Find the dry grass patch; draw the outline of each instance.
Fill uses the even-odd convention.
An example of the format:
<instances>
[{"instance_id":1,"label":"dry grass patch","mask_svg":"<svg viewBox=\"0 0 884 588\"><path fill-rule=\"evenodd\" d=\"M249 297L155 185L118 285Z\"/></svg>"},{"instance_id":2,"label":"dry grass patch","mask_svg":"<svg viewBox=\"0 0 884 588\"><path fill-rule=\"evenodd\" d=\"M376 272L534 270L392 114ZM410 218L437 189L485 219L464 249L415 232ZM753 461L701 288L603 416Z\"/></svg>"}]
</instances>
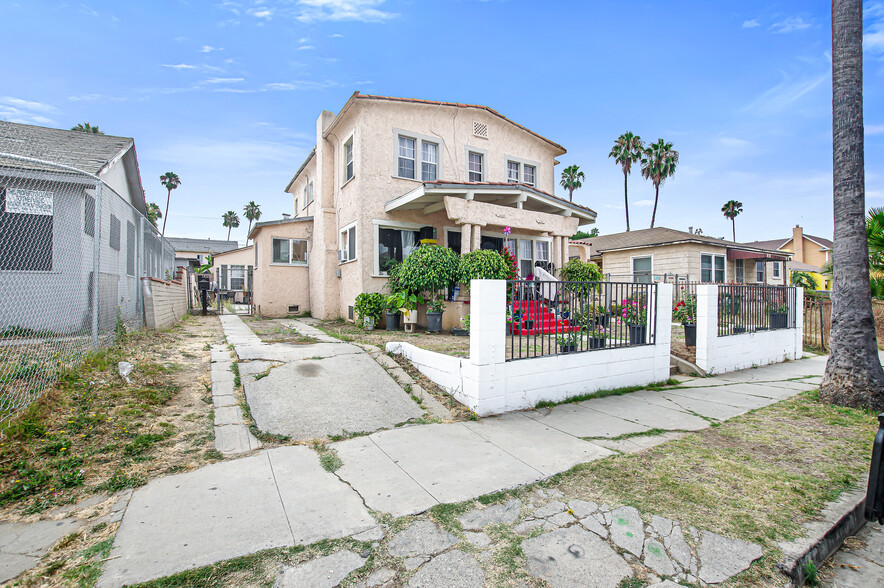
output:
<instances>
[{"instance_id":1,"label":"dry grass patch","mask_svg":"<svg viewBox=\"0 0 884 588\"><path fill-rule=\"evenodd\" d=\"M618 456L579 466L550 480L569 497L635 506L646 518L653 514L680 521L684 527L693 526L762 545L766 552L762 561L728 582L727 586L770 586L784 581L775 564L783 557L776 544L781 541L790 541L803 534L801 524L816 517L824 505L867 478L871 446L877 427L875 415L868 412L819 404L817 392L810 392L742 416L723 425L684 437L638 454Z\"/></svg>"},{"instance_id":2,"label":"dry grass patch","mask_svg":"<svg viewBox=\"0 0 884 588\"><path fill-rule=\"evenodd\" d=\"M261 319L253 317L242 317L248 326L263 342L270 343L309 344L319 342L315 338L299 334L297 331L282 324L278 320L266 319Z\"/></svg>"},{"instance_id":3,"label":"dry grass patch","mask_svg":"<svg viewBox=\"0 0 884 588\"><path fill-rule=\"evenodd\" d=\"M407 342L423 349L457 357L469 357L469 337L454 336L449 333L429 333L424 330L418 330L414 333L407 333L401 330L395 331L389 331L377 329L366 331L347 321L339 320L337 321L318 321L312 324L334 337L351 342L374 345L384 350L387 342Z\"/></svg>"}]
</instances>

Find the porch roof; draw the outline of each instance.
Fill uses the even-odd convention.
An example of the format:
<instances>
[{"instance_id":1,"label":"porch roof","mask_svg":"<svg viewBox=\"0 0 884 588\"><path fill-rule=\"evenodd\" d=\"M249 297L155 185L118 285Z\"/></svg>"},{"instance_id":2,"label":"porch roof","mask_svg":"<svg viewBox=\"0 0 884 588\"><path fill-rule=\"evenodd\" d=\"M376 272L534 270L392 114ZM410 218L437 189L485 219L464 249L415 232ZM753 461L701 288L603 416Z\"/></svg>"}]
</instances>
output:
<instances>
[{"instance_id":1,"label":"porch roof","mask_svg":"<svg viewBox=\"0 0 884 588\"><path fill-rule=\"evenodd\" d=\"M581 226L595 222L596 212L588 208L575 204L522 183L478 182L456 182L439 180L430 182L424 182L417 188L386 202L385 208L387 212L398 210L422 210L426 214L446 209L443 200L445 196L458 197L508 207L578 218Z\"/></svg>"}]
</instances>

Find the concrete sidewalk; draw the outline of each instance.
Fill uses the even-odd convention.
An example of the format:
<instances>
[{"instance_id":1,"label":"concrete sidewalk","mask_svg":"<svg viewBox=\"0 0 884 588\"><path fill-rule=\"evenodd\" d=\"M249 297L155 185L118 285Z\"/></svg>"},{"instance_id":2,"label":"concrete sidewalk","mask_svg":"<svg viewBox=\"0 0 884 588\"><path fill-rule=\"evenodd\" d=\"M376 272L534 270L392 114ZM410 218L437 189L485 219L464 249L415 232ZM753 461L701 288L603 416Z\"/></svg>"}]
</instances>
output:
<instances>
[{"instance_id":1,"label":"concrete sidewalk","mask_svg":"<svg viewBox=\"0 0 884 588\"><path fill-rule=\"evenodd\" d=\"M456 502L536 481L618 451L631 452L663 442L684 431L701 429L717 422L816 387L826 364L823 356L716 377L685 381L683 387L659 391L646 391L468 422L400 427L332 444L344 464L333 475L321 469L318 454L305 447L286 447L261 451L249 457L217 464L193 472L154 480L134 493L115 540L113 551L99 586L114 586L146 580L276 546L310 543L322 538L343 537L373 528L376 524L366 507L397 516L421 512L438 503ZM232 344L262 351L249 334L238 327L227 335ZM646 431L654 428L674 433L631 439L614 439L626 433Z\"/></svg>"}]
</instances>

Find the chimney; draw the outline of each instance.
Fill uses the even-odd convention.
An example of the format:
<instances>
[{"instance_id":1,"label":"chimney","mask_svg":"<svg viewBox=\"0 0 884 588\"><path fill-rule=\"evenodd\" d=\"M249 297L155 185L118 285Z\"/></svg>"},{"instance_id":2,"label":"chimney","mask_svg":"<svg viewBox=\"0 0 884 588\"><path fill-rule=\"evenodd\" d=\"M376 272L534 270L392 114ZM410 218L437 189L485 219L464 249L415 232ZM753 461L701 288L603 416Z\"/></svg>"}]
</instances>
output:
<instances>
[{"instance_id":1,"label":"chimney","mask_svg":"<svg viewBox=\"0 0 884 588\"><path fill-rule=\"evenodd\" d=\"M803 230L800 225L796 225L793 231L792 239L793 243L792 247L794 255L793 256L793 261L801 263L804 263Z\"/></svg>"},{"instance_id":2,"label":"chimney","mask_svg":"<svg viewBox=\"0 0 884 588\"><path fill-rule=\"evenodd\" d=\"M693 234L693 227L691 226L688 227L688 232L689 234Z\"/></svg>"}]
</instances>

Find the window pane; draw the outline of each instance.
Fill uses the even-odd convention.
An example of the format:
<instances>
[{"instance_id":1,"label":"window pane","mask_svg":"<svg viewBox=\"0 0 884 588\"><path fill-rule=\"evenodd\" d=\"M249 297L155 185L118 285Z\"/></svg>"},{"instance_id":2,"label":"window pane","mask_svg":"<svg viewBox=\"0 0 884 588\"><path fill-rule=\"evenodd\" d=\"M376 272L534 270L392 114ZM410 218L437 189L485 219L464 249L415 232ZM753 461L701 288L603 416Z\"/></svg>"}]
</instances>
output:
<instances>
[{"instance_id":1,"label":"window pane","mask_svg":"<svg viewBox=\"0 0 884 588\"><path fill-rule=\"evenodd\" d=\"M291 240L291 259L292 263L307 263L307 240Z\"/></svg>"},{"instance_id":2,"label":"window pane","mask_svg":"<svg viewBox=\"0 0 884 588\"><path fill-rule=\"evenodd\" d=\"M86 194L85 201L85 224L84 229L86 234L94 237L95 223L95 213L96 199Z\"/></svg>"},{"instance_id":3,"label":"window pane","mask_svg":"<svg viewBox=\"0 0 884 588\"><path fill-rule=\"evenodd\" d=\"M756 282L764 282L764 264L760 261L756 261Z\"/></svg>"},{"instance_id":4,"label":"window pane","mask_svg":"<svg viewBox=\"0 0 884 588\"><path fill-rule=\"evenodd\" d=\"M520 275L522 279L526 279L530 276L533 276L533 264L532 260L528 259L524 259L519 261Z\"/></svg>"},{"instance_id":5,"label":"window pane","mask_svg":"<svg viewBox=\"0 0 884 588\"><path fill-rule=\"evenodd\" d=\"M535 167L533 166L525 165L523 168L524 172L524 176L523 181L526 184L533 186L535 183Z\"/></svg>"},{"instance_id":6,"label":"window pane","mask_svg":"<svg viewBox=\"0 0 884 588\"><path fill-rule=\"evenodd\" d=\"M290 263L289 246L289 239L278 239L274 238L272 241L272 263Z\"/></svg>"},{"instance_id":7,"label":"window pane","mask_svg":"<svg viewBox=\"0 0 884 588\"><path fill-rule=\"evenodd\" d=\"M744 274L744 268L743 259L735 260L735 264L736 282L739 283L744 283L745 279Z\"/></svg>"},{"instance_id":8,"label":"window pane","mask_svg":"<svg viewBox=\"0 0 884 588\"><path fill-rule=\"evenodd\" d=\"M701 255L701 282L712 282L712 255Z\"/></svg>"},{"instance_id":9,"label":"window pane","mask_svg":"<svg viewBox=\"0 0 884 588\"><path fill-rule=\"evenodd\" d=\"M437 145L433 143L423 142L422 145L422 161L435 164L438 163L437 158Z\"/></svg>"},{"instance_id":10,"label":"window pane","mask_svg":"<svg viewBox=\"0 0 884 588\"><path fill-rule=\"evenodd\" d=\"M399 137L399 156L406 158L414 159L415 154L414 151L415 147L415 143L414 139L403 137Z\"/></svg>"},{"instance_id":11,"label":"window pane","mask_svg":"<svg viewBox=\"0 0 884 588\"><path fill-rule=\"evenodd\" d=\"M504 243L504 247L514 256L518 255L517 254L517 248L515 239L506 239Z\"/></svg>"},{"instance_id":12,"label":"window pane","mask_svg":"<svg viewBox=\"0 0 884 588\"><path fill-rule=\"evenodd\" d=\"M310 182L308 188L308 203L312 202L313 200L313 182Z\"/></svg>"},{"instance_id":13,"label":"window pane","mask_svg":"<svg viewBox=\"0 0 884 588\"><path fill-rule=\"evenodd\" d=\"M352 139L346 143L344 147L345 173L345 179L348 180L352 178L354 174L353 157L353 144Z\"/></svg>"},{"instance_id":14,"label":"window pane","mask_svg":"<svg viewBox=\"0 0 884 588\"><path fill-rule=\"evenodd\" d=\"M415 175L415 163L413 159L408 159L400 157L398 161L398 176L407 178L414 179Z\"/></svg>"},{"instance_id":15,"label":"window pane","mask_svg":"<svg viewBox=\"0 0 884 588\"><path fill-rule=\"evenodd\" d=\"M356 258L356 226L349 228L348 235L348 259L351 260Z\"/></svg>"},{"instance_id":16,"label":"window pane","mask_svg":"<svg viewBox=\"0 0 884 588\"><path fill-rule=\"evenodd\" d=\"M524 240L519 240L519 258L528 260L533 261L532 251L533 247L533 242L530 240L526 240L522 239Z\"/></svg>"},{"instance_id":17,"label":"window pane","mask_svg":"<svg viewBox=\"0 0 884 588\"><path fill-rule=\"evenodd\" d=\"M422 163L422 181L435 181L437 178L437 168L436 164L426 163Z\"/></svg>"},{"instance_id":18,"label":"window pane","mask_svg":"<svg viewBox=\"0 0 884 588\"><path fill-rule=\"evenodd\" d=\"M433 143L422 142L422 181L435 181L437 178L437 145Z\"/></svg>"},{"instance_id":19,"label":"window pane","mask_svg":"<svg viewBox=\"0 0 884 588\"><path fill-rule=\"evenodd\" d=\"M230 290L243 290L245 283L245 266L241 265L230 265Z\"/></svg>"},{"instance_id":20,"label":"window pane","mask_svg":"<svg viewBox=\"0 0 884 588\"><path fill-rule=\"evenodd\" d=\"M536 260L541 261L548 261L549 257L548 253L549 243L544 241L536 241L535 243L536 257L535 255Z\"/></svg>"},{"instance_id":21,"label":"window pane","mask_svg":"<svg viewBox=\"0 0 884 588\"><path fill-rule=\"evenodd\" d=\"M715 264L715 283L724 283L725 279L725 261L723 256L715 256L714 260Z\"/></svg>"},{"instance_id":22,"label":"window pane","mask_svg":"<svg viewBox=\"0 0 884 588\"><path fill-rule=\"evenodd\" d=\"M134 276L135 274L136 248L136 238L135 225L131 222L127 221L127 275Z\"/></svg>"},{"instance_id":23,"label":"window pane","mask_svg":"<svg viewBox=\"0 0 884 588\"><path fill-rule=\"evenodd\" d=\"M110 228L109 241L110 247L118 251L120 250L121 230L121 221L115 216L111 214L110 221Z\"/></svg>"},{"instance_id":24,"label":"window pane","mask_svg":"<svg viewBox=\"0 0 884 588\"><path fill-rule=\"evenodd\" d=\"M508 182L513 183L519 182L519 163L510 161L507 161L507 178Z\"/></svg>"},{"instance_id":25,"label":"window pane","mask_svg":"<svg viewBox=\"0 0 884 588\"><path fill-rule=\"evenodd\" d=\"M469 181L474 182L479 182L483 181L483 158L482 154L471 152L469 154Z\"/></svg>"}]
</instances>

